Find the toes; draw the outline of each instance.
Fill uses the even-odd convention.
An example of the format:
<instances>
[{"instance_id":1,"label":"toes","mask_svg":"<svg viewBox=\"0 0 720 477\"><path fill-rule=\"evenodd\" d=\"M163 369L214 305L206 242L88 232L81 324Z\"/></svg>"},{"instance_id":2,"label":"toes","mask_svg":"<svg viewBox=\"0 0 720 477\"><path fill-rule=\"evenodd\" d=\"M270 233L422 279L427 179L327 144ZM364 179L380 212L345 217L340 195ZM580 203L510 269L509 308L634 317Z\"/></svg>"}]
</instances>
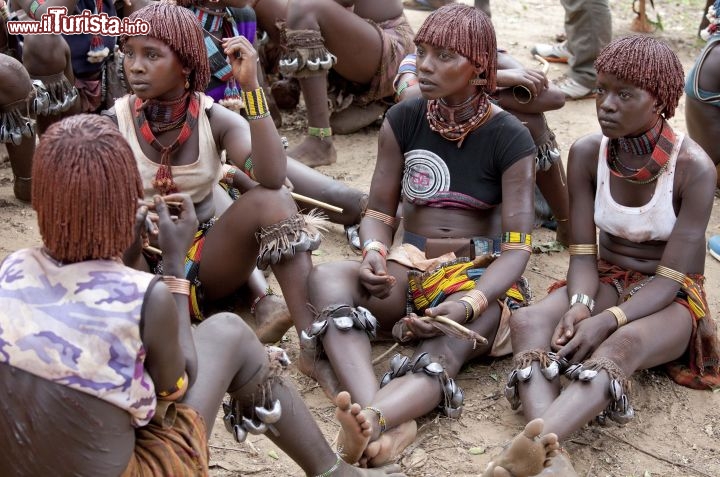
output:
<instances>
[{"instance_id":1,"label":"toes","mask_svg":"<svg viewBox=\"0 0 720 477\"><path fill-rule=\"evenodd\" d=\"M541 441L545 447L547 447L555 445L559 447L557 434L552 433L548 433L541 437Z\"/></svg>"},{"instance_id":2,"label":"toes","mask_svg":"<svg viewBox=\"0 0 720 477\"><path fill-rule=\"evenodd\" d=\"M367 460L371 460L377 456L381 450L381 446L379 442L375 441L369 443L364 452L363 457Z\"/></svg>"},{"instance_id":3,"label":"toes","mask_svg":"<svg viewBox=\"0 0 720 477\"><path fill-rule=\"evenodd\" d=\"M544 422L540 417L529 422L525 427L523 433L526 437L530 439L534 439L535 437L539 436L543 429Z\"/></svg>"},{"instance_id":4,"label":"toes","mask_svg":"<svg viewBox=\"0 0 720 477\"><path fill-rule=\"evenodd\" d=\"M351 399L350 394L346 391L341 391L336 397L335 401L336 405L339 409L343 411L347 411L351 410Z\"/></svg>"}]
</instances>

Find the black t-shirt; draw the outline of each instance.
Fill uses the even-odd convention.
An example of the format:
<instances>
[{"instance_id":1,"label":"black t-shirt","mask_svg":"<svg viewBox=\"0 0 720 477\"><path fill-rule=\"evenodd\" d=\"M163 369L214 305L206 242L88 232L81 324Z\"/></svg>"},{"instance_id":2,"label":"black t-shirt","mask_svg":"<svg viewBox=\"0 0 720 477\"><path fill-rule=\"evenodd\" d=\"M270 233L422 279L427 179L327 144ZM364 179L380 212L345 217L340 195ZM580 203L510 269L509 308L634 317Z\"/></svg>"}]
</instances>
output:
<instances>
[{"instance_id":1,"label":"black t-shirt","mask_svg":"<svg viewBox=\"0 0 720 477\"><path fill-rule=\"evenodd\" d=\"M393 131L405 159L402 188L403 199L411 203L433 207L450 207L470 209L488 209L502 202L502 174L517 161L537 151L528 129L514 116L504 111L494 116L485 124L468 134L460 148L457 142L447 140L430 129L426 116L427 100L418 98L397 103L387 111L386 117Z\"/></svg>"}]
</instances>

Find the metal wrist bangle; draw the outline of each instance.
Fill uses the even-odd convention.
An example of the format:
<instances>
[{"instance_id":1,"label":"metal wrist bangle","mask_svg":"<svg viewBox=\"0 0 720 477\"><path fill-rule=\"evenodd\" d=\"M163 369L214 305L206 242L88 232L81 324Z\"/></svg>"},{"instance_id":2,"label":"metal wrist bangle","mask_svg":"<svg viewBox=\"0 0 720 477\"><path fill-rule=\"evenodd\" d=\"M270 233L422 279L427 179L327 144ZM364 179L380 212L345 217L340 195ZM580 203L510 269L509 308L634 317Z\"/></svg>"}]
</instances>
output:
<instances>
[{"instance_id":1,"label":"metal wrist bangle","mask_svg":"<svg viewBox=\"0 0 720 477\"><path fill-rule=\"evenodd\" d=\"M570 304L571 308L574 304L580 303L586 306L592 314L594 309L595 303L593 299L589 296L585 294L577 293L572 295L570 299Z\"/></svg>"}]
</instances>

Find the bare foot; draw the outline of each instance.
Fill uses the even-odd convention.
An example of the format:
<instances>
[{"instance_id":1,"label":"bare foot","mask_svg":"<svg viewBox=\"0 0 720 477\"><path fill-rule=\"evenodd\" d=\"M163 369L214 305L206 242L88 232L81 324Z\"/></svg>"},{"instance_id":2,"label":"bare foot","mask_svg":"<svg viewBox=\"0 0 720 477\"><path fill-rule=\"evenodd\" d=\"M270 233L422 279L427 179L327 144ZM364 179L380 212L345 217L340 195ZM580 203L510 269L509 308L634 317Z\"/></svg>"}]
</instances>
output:
<instances>
[{"instance_id":1,"label":"bare foot","mask_svg":"<svg viewBox=\"0 0 720 477\"><path fill-rule=\"evenodd\" d=\"M310 167L315 167L333 164L336 162L336 151L331 137L321 138L313 136L306 136L304 140L297 146L288 151L287 155L301 162Z\"/></svg>"},{"instance_id":2,"label":"bare foot","mask_svg":"<svg viewBox=\"0 0 720 477\"><path fill-rule=\"evenodd\" d=\"M261 342L265 344L274 343L280 340L282 337L293 324L291 315L283 298L277 295L266 295L259 301L255 307L254 313L256 324L256 334Z\"/></svg>"},{"instance_id":3,"label":"bare foot","mask_svg":"<svg viewBox=\"0 0 720 477\"><path fill-rule=\"evenodd\" d=\"M543 427L543 420L538 418L528 423L523 431L511 441L508 447L503 450L501 454L488 464L482 477L527 477L537 475L550 465L553 457L558 453L559 445L557 437L553 432L540 437Z\"/></svg>"},{"instance_id":4,"label":"bare foot","mask_svg":"<svg viewBox=\"0 0 720 477\"><path fill-rule=\"evenodd\" d=\"M338 438L338 452L344 461L351 464L358 462L370 439L371 432L371 428L370 424L362 413L362 409L360 405L356 403L352 403L350 394L346 391L342 391L337 396L335 402L336 406L336 417L340 423L342 428L341 432Z\"/></svg>"},{"instance_id":5,"label":"bare foot","mask_svg":"<svg viewBox=\"0 0 720 477\"><path fill-rule=\"evenodd\" d=\"M416 421L411 420L393 428L380 435L378 439L369 443L360 461L361 467L379 467L397 459L404 449L411 444L415 440L417 432L417 426Z\"/></svg>"},{"instance_id":6,"label":"bare foot","mask_svg":"<svg viewBox=\"0 0 720 477\"><path fill-rule=\"evenodd\" d=\"M378 102L374 102L364 106L352 105L342 111L332 114L330 118L330 124L334 134L351 134L361 129L370 125L379 119L381 119L387 108L383 103Z\"/></svg>"},{"instance_id":7,"label":"bare foot","mask_svg":"<svg viewBox=\"0 0 720 477\"><path fill-rule=\"evenodd\" d=\"M551 459L550 465L543 470L539 475L541 477L578 477L577 473L574 469L570 460L566 453L561 451L556 456Z\"/></svg>"},{"instance_id":8,"label":"bare foot","mask_svg":"<svg viewBox=\"0 0 720 477\"><path fill-rule=\"evenodd\" d=\"M298 369L307 376L317 381L330 401L335 402L335 398L342 390L340 384L330 363L327 359L316 357L314 350L306 350L301 348L297 364Z\"/></svg>"}]
</instances>

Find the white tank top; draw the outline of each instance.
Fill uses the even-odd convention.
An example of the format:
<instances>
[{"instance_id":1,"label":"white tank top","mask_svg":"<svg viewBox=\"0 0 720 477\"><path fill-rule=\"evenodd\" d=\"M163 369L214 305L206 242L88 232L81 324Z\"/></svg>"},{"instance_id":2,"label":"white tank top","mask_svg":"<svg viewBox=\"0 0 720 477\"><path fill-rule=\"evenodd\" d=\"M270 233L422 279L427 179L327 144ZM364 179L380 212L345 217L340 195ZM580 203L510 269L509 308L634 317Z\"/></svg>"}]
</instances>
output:
<instances>
[{"instance_id":1,"label":"white tank top","mask_svg":"<svg viewBox=\"0 0 720 477\"><path fill-rule=\"evenodd\" d=\"M640 207L628 207L617 203L613 198L610 191L610 171L606 160L609 138L603 137L600 145L598 161L597 180L594 208L594 220L596 225L600 230L618 237L637 243L649 241L667 241L674 227L677 218L673 207L673 189L675 170L678 153L684 139L684 133L676 133L676 141L667 166L655 183L655 190L651 199L644 205Z\"/></svg>"},{"instance_id":2,"label":"white tank top","mask_svg":"<svg viewBox=\"0 0 720 477\"><path fill-rule=\"evenodd\" d=\"M220 180L222 174L220 157L212 133L211 127L206 112L213 105L213 99L201 93L197 93L200 97L200 110L197 125L199 133L199 155L198 160L190 164L177 166L172 166L172 174L180 192L186 193L191 196L193 203L199 203L211 193L215 184ZM145 199L150 200L158 191L151 185L160 165L149 159L144 153L139 143L134 127L134 120L129 102L130 94L116 100L115 107L119 130L129 144L135 156L136 162L142 178Z\"/></svg>"}]
</instances>

